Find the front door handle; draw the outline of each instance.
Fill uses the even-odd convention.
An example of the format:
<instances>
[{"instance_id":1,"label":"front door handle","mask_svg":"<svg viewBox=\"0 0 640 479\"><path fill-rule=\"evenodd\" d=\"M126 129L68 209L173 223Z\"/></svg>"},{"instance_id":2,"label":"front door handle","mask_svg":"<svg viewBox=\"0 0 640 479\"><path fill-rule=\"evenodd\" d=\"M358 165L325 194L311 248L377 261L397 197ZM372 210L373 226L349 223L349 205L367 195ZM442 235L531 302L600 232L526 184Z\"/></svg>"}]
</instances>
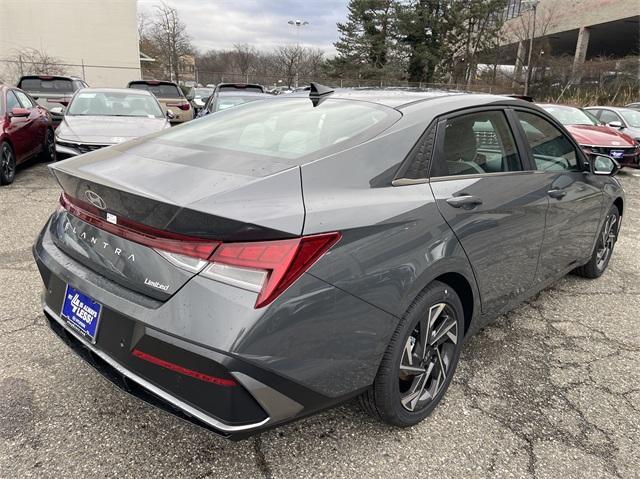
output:
<instances>
[{"instance_id":1,"label":"front door handle","mask_svg":"<svg viewBox=\"0 0 640 479\"><path fill-rule=\"evenodd\" d=\"M552 189L548 191L548 194L551 198L560 199L566 196L567 192L565 189L559 188L555 188L557 189Z\"/></svg>"},{"instance_id":2,"label":"front door handle","mask_svg":"<svg viewBox=\"0 0 640 479\"><path fill-rule=\"evenodd\" d=\"M477 206L482 204L482 200L476 196L468 195L460 195L462 196L457 196L446 199L446 202L451 206L455 208L473 209Z\"/></svg>"}]
</instances>

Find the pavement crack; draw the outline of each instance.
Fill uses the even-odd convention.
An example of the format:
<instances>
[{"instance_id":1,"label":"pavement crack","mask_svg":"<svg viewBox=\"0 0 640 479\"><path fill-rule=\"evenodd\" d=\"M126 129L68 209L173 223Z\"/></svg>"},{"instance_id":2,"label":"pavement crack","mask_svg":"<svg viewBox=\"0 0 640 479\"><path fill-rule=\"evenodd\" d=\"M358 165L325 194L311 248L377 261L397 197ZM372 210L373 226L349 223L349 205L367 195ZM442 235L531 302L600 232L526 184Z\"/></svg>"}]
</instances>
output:
<instances>
[{"instance_id":1,"label":"pavement crack","mask_svg":"<svg viewBox=\"0 0 640 479\"><path fill-rule=\"evenodd\" d=\"M272 479L273 477L272 472L266 460L264 453L262 449L262 435L257 435L253 442L255 458L256 465L261 474L264 479Z\"/></svg>"}]
</instances>

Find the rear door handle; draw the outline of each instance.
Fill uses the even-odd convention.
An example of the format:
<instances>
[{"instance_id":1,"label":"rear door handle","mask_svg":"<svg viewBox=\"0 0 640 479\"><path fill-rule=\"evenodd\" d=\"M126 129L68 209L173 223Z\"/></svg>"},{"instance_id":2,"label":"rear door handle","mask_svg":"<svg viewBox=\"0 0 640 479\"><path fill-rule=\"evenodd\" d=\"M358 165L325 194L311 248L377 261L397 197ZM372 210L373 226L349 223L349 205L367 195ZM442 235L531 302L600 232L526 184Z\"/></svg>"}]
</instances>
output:
<instances>
[{"instance_id":1,"label":"rear door handle","mask_svg":"<svg viewBox=\"0 0 640 479\"><path fill-rule=\"evenodd\" d=\"M481 199L475 196L469 195L460 195L462 196L457 196L446 199L446 201L451 207L457 208L472 209L479 205L483 203Z\"/></svg>"},{"instance_id":2,"label":"rear door handle","mask_svg":"<svg viewBox=\"0 0 640 479\"><path fill-rule=\"evenodd\" d=\"M552 198L560 199L566 196L567 192L566 190L561 188L556 188L558 189L552 189L548 191L548 195Z\"/></svg>"}]
</instances>

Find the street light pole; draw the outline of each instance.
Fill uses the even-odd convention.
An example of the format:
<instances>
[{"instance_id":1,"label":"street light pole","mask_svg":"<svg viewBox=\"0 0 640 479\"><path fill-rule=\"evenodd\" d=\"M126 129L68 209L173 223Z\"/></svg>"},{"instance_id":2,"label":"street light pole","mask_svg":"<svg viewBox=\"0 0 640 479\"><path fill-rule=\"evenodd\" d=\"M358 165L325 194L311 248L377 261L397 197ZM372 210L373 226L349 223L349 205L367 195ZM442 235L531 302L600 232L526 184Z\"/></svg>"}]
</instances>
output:
<instances>
[{"instance_id":1,"label":"street light pole","mask_svg":"<svg viewBox=\"0 0 640 479\"><path fill-rule=\"evenodd\" d=\"M529 88L531 80L531 60L535 35L536 22L537 6L540 0L531 0L523 3L529 3L531 4L533 20L533 25L529 41L529 47L527 63L527 70L525 78L524 91L525 97L529 92Z\"/></svg>"},{"instance_id":2,"label":"street light pole","mask_svg":"<svg viewBox=\"0 0 640 479\"><path fill-rule=\"evenodd\" d=\"M300 29L304 26L310 25L308 21L298 20L290 20L286 23L295 27L296 33L296 68L295 87L298 88L299 77L299 73L300 37Z\"/></svg>"}]
</instances>

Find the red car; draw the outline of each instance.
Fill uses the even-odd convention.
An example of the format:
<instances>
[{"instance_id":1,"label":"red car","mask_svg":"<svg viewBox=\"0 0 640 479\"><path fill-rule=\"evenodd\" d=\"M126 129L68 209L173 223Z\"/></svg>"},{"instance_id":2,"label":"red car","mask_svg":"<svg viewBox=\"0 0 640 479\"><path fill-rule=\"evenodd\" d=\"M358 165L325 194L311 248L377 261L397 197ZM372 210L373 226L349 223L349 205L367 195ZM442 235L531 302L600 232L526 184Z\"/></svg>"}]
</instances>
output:
<instances>
[{"instance_id":1,"label":"red car","mask_svg":"<svg viewBox=\"0 0 640 479\"><path fill-rule=\"evenodd\" d=\"M45 108L38 105L35 100L25 92L17 88L0 85L0 185L13 183L17 165L37 155L44 161L55 161L56 157L55 142L51 117Z\"/></svg>"},{"instance_id":2,"label":"red car","mask_svg":"<svg viewBox=\"0 0 640 479\"><path fill-rule=\"evenodd\" d=\"M620 165L635 168L640 168L640 145L630 136L620 131L610 128L602 123L592 115L578 108L563 105L541 104L540 106L553 115L558 121L564 125L587 154L604 154L610 156L617 161Z\"/></svg>"}]
</instances>

